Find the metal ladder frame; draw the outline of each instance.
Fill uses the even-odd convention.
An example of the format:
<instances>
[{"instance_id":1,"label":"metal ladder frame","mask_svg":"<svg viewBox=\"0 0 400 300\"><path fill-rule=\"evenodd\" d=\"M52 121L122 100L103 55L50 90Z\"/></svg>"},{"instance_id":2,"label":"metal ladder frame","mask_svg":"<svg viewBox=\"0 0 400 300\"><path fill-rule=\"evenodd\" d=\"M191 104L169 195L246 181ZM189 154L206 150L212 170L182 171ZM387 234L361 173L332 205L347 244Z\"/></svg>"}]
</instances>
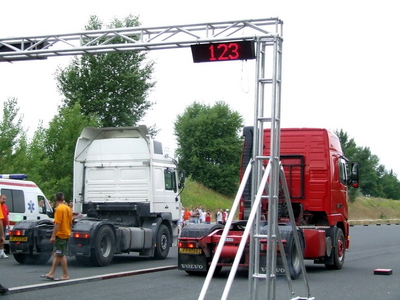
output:
<instances>
[{"instance_id":1,"label":"metal ladder frame","mask_svg":"<svg viewBox=\"0 0 400 300\"><path fill-rule=\"evenodd\" d=\"M221 299L227 300L239 263L249 236L250 240L249 287L250 299L256 299L259 291L258 283L259 279L266 279L267 283L266 289L268 300L275 300L276 288L276 278L277 246L279 245L284 267L288 271L288 265L283 245L278 228L278 214L279 186L282 182L292 230L297 231L285 176L280 160L280 123L281 101L282 37L276 34L273 39L263 40L260 36L256 43L256 57L257 63L255 75L257 79L256 88L254 117L253 158L248 165L245 172L226 224L199 297L198 300L203 300L205 296L215 270L227 236L246 184L252 171L252 206L246 226L224 290ZM268 197L268 236L259 234L261 220L260 205L262 197ZM307 289L307 297L294 297L292 282L289 272L285 272L288 285L293 300L312 300L305 269L304 260L301 258L301 267L303 275L303 279ZM260 243L255 241L263 238L268 238L267 253L266 274L259 274L260 263L259 259ZM271 123L270 157L263 156L264 123ZM270 117L266 117L265 106L265 88L267 84L271 85L271 98ZM266 77L266 71L267 47L272 47L272 66L270 79ZM295 243L298 257L303 257L300 247L300 241L298 235L294 234ZM264 160L268 160L267 166L262 165ZM264 195L267 190L267 196Z\"/></svg>"}]
</instances>

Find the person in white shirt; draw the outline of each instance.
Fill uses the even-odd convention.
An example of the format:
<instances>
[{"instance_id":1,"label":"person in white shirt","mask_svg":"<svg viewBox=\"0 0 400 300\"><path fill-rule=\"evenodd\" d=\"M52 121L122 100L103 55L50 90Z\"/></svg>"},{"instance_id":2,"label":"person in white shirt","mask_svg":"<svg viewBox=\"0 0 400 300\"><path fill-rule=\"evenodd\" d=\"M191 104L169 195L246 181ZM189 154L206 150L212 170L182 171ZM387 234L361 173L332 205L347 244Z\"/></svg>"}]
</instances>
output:
<instances>
[{"instance_id":1,"label":"person in white shirt","mask_svg":"<svg viewBox=\"0 0 400 300\"><path fill-rule=\"evenodd\" d=\"M220 208L217 213L217 223L219 224L223 224L222 214L222 210Z\"/></svg>"},{"instance_id":2,"label":"person in white shirt","mask_svg":"<svg viewBox=\"0 0 400 300\"><path fill-rule=\"evenodd\" d=\"M201 205L197 207L199 208L197 209L199 213L199 223L205 223L205 214L203 210L202 209Z\"/></svg>"}]
</instances>

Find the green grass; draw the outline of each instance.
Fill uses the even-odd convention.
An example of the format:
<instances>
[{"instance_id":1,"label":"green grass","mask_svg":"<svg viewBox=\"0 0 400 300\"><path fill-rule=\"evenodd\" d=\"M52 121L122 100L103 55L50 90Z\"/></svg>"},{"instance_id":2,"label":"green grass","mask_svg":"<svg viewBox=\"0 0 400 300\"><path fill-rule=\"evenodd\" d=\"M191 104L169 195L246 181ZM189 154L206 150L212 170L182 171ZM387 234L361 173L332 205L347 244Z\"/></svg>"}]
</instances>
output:
<instances>
[{"instance_id":1,"label":"green grass","mask_svg":"<svg viewBox=\"0 0 400 300\"><path fill-rule=\"evenodd\" d=\"M370 219L400 219L400 201L393 200L380 198L368 197L357 197L355 202L349 204L349 219L355 220Z\"/></svg>"},{"instance_id":2,"label":"green grass","mask_svg":"<svg viewBox=\"0 0 400 300\"><path fill-rule=\"evenodd\" d=\"M400 219L400 201L370 197L357 197L353 203L349 203L349 219L354 220L381 219L385 220L394 219ZM203 209L209 209L212 213L212 217L218 209L231 209L235 197L227 197L217 193L192 180L187 177L185 184L185 188L181 194L182 205L191 209L194 205L196 207L201 205Z\"/></svg>"},{"instance_id":3,"label":"green grass","mask_svg":"<svg viewBox=\"0 0 400 300\"><path fill-rule=\"evenodd\" d=\"M217 193L190 179L190 177L185 180L185 187L181 194L181 199L183 207L187 207L191 209L193 206L197 207L201 205L203 209L209 209L213 214L219 209L231 209L235 197L230 198L223 195Z\"/></svg>"}]
</instances>

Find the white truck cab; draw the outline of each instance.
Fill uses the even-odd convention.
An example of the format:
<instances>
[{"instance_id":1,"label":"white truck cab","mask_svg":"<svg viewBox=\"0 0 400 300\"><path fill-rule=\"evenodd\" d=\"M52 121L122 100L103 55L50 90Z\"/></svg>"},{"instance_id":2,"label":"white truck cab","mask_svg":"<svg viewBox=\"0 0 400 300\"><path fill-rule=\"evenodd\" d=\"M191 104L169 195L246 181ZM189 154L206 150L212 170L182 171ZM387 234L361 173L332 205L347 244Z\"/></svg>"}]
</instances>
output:
<instances>
[{"instance_id":1,"label":"white truck cab","mask_svg":"<svg viewBox=\"0 0 400 300\"><path fill-rule=\"evenodd\" d=\"M76 257L79 262L102 266L108 266L116 254L136 252L141 256L165 260L171 247L177 244L181 211L180 193L184 186L185 172L178 170L177 162L164 151L162 144L149 136L147 126L142 125L135 127L101 128L85 127L77 141L74 158L73 195L73 212L78 216L74 219L71 237L68 244L67 255ZM18 222L10 233L10 249L18 263L46 263L51 256L53 245L49 242L54 225L50 220L30 220L26 215L26 220ZM34 212L40 199L35 193L34 197L27 198L21 203L29 202L28 208L24 207L25 212L30 209Z\"/></svg>"}]
</instances>

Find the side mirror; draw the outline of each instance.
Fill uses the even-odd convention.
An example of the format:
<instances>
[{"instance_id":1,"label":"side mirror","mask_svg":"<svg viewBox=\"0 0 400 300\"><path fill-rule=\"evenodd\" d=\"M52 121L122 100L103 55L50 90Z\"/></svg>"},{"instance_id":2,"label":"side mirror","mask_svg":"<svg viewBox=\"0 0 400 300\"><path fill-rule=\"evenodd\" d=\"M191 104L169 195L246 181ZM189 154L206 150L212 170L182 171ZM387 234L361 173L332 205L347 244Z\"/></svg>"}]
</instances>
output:
<instances>
[{"instance_id":1,"label":"side mirror","mask_svg":"<svg viewBox=\"0 0 400 300\"><path fill-rule=\"evenodd\" d=\"M185 172L184 170L180 170L179 173L179 182L182 187L184 186L185 178Z\"/></svg>"},{"instance_id":2,"label":"side mirror","mask_svg":"<svg viewBox=\"0 0 400 300\"><path fill-rule=\"evenodd\" d=\"M352 163L351 167L351 171L349 179L349 185L350 185L354 188L358 188L359 186L359 164L357 163Z\"/></svg>"}]
</instances>

